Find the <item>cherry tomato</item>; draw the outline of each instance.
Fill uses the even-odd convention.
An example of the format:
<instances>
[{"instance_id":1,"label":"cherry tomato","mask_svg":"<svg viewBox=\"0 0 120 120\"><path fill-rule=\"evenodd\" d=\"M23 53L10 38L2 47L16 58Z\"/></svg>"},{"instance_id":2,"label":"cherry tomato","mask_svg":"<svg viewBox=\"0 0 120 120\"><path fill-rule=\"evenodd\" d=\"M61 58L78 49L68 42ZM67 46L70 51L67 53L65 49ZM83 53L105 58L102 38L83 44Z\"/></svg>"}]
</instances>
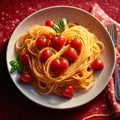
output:
<instances>
[{"instance_id":1,"label":"cherry tomato","mask_svg":"<svg viewBox=\"0 0 120 120\"><path fill-rule=\"evenodd\" d=\"M51 64L51 67L52 71L56 73L56 75L59 75L65 72L65 70L69 67L69 63L66 59L62 58L63 59L54 59Z\"/></svg>"},{"instance_id":2,"label":"cherry tomato","mask_svg":"<svg viewBox=\"0 0 120 120\"><path fill-rule=\"evenodd\" d=\"M28 55L26 51L21 54L21 59L23 63L28 63Z\"/></svg>"},{"instance_id":3,"label":"cherry tomato","mask_svg":"<svg viewBox=\"0 0 120 120\"><path fill-rule=\"evenodd\" d=\"M41 59L44 63L51 55L51 51L49 49L45 49L42 53L41 55Z\"/></svg>"},{"instance_id":4,"label":"cherry tomato","mask_svg":"<svg viewBox=\"0 0 120 120\"><path fill-rule=\"evenodd\" d=\"M52 37L51 40L51 44L54 49L58 51L65 45L65 39L63 35L56 35Z\"/></svg>"},{"instance_id":5,"label":"cherry tomato","mask_svg":"<svg viewBox=\"0 0 120 120\"><path fill-rule=\"evenodd\" d=\"M64 89L62 91L62 95L67 98L72 98L74 93L74 88L70 85L69 85Z\"/></svg>"},{"instance_id":6,"label":"cherry tomato","mask_svg":"<svg viewBox=\"0 0 120 120\"><path fill-rule=\"evenodd\" d=\"M45 36L47 40L47 46L51 46L51 40L52 36L50 35L45 35Z\"/></svg>"},{"instance_id":7,"label":"cherry tomato","mask_svg":"<svg viewBox=\"0 0 120 120\"><path fill-rule=\"evenodd\" d=\"M20 78L23 83L28 83L28 84L33 82L32 76L30 74L22 72L24 73L21 74L21 78Z\"/></svg>"},{"instance_id":8,"label":"cherry tomato","mask_svg":"<svg viewBox=\"0 0 120 120\"><path fill-rule=\"evenodd\" d=\"M53 20L49 19L45 22L45 25L51 27L52 28L54 23Z\"/></svg>"},{"instance_id":9,"label":"cherry tomato","mask_svg":"<svg viewBox=\"0 0 120 120\"><path fill-rule=\"evenodd\" d=\"M67 61L74 62L78 57L78 55L75 49L71 47L68 47L68 48L64 53L62 56L66 58L67 59L69 60Z\"/></svg>"},{"instance_id":10,"label":"cherry tomato","mask_svg":"<svg viewBox=\"0 0 120 120\"><path fill-rule=\"evenodd\" d=\"M43 37L40 37L36 40L36 44L37 46L40 50L47 46L48 42L48 41L45 36L41 36Z\"/></svg>"},{"instance_id":11,"label":"cherry tomato","mask_svg":"<svg viewBox=\"0 0 120 120\"><path fill-rule=\"evenodd\" d=\"M100 59L96 59L92 62L91 66L95 69L98 70L100 70L104 68L104 62Z\"/></svg>"},{"instance_id":12,"label":"cherry tomato","mask_svg":"<svg viewBox=\"0 0 120 120\"><path fill-rule=\"evenodd\" d=\"M70 46L74 48L77 52L79 54L80 54L82 45L82 43L80 39L75 39L70 42Z\"/></svg>"}]
</instances>

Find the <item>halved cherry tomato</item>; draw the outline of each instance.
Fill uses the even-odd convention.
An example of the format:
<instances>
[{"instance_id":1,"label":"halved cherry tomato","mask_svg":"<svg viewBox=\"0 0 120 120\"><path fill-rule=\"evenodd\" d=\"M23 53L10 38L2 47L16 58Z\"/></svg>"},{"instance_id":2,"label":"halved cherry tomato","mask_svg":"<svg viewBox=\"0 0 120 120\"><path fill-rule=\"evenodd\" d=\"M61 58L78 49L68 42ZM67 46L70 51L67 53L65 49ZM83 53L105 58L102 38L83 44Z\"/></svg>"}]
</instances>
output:
<instances>
[{"instance_id":1,"label":"halved cherry tomato","mask_svg":"<svg viewBox=\"0 0 120 120\"><path fill-rule=\"evenodd\" d=\"M82 43L80 39L75 39L70 42L70 46L74 48L77 52L79 54L80 54L82 45Z\"/></svg>"},{"instance_id":2,"label":"halved cherry tomato","mask_svg":"<svg viewBox=\"0 0 120 120\"><path fill-rule=\"evenodd\" d=\"M45 22L45 25L51 27L52 28L54 24L53 20L49 19Z\"/></svg>"},{"instance_id":3,"label":"halved cherry tomato","mask_svg":"<svg viewBox=\"0 0 120 120\"><path fill-rule=\"evenodd\" d=\"M74 88L70 85L69 85L64 89L62 91L62 95L67 98L69 98L69 99L73 97L74 92Z\"/></svg>"},{"instance_id":4,"label":"halved cherry tomato","mask_svg":"<svg viewBox=\"0 0 120 120\"><path fill-rule=\"evenodd\" d=\"M50 50L48 49L46 49L42 52L41 57L41 61L45 62L52 54Z\"/></svg>"},{"instance_id":5,"label":"halved cherry tomato","mask_svg":"<svg viewBox=\"0 0 120 120\"><path fill-rule=\"evenodd\" d=\"M66 71L69 66L69 64L68 60L67 60L64 58L60 59L54 59L51 64L51 70L57 74L55 75L59 75L65 72L65 69Z\"/></svg>"},{"instance_id":6,"label":"halved cherry tomato","mask_svg":"<svg viewBox=\"0 0 120 120\"><path fill-rule=\"evenodd\" d=\"M65 39L63 35L54 35L51 39L51 44L54 49L58 51L65 45Z\"/></svg>"},{"instance_id":7,"label":"halved cherry tomato","mask_svg":"<svg viewBox=\"0 0 120 120\"><path fill-rule=\"evenodd\" d=\"M22 72L24 73L21 74L21 78L20 78L23 83L25 83L29 84L33 82L32 76L30 74Z\"/></svg>"},{"instance_id":8,"label":"halved cherry tomato","mask_svg":"<svg viewBox=\"0 0 120 120\"><path fill-rule=\"evenodd\" d=\"M96 59L92 62L91 66L95 69L98 70L100 70L104 68L104 62L100 59Z\"/></svg>"},{"instance_id":9,"label":"halved cherry tomato","mask_svg":"<svg viewBox=\"0 0 120 120\"><path fill-rule=\"evenodd\" d=\"M21 57L22 62L27 64L28 62L28 55L26 51L22 53L20 57Z\"/></svg>"},{"instance_id":10,"label":"halved cherry tomato","mask_svg":"<svg viewBox=\"0 0 120 120\"><path fill-rule=\"evenodd\" d=\"M69 60L67 61L74 62L78 57L78 55L75 49L71 47L68 47L68 49L64 52L65 53L61 56L66 58L67 59Z\"/></svg>"},{"instance_id":11,"label":"halved cherry tomato","mask_svg":"<svg viewBox=\"0 0 120 120\"><path fill-rule=\"evenodd\" d=\"M36 44L37 46L40 50L47 46L48 42L48 41L45 36L43 36L39 37L36 41Z\"/></svg>"}]
</instances>

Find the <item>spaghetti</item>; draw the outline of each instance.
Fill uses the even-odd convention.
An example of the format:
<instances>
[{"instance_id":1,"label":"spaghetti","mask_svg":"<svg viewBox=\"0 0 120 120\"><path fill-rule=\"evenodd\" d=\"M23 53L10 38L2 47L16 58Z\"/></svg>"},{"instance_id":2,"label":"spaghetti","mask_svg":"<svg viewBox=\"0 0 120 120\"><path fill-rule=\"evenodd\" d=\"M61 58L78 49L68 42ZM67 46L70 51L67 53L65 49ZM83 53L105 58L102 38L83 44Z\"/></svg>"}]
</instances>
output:
<instances>
[{"instance_id":1,"label":"spaghetti","mask_svg":"<svg viewBox=\"0 0 120 120\"><path fill-rule=\"evenodd\" d=\"M37 48L36 41L39 37L43 36L51 38L51 36L55 36L56 34L55 30L54 29L50 27L37 25L32 27L28 32L23 35L16 41L15 45L15 49L19 57L22 53L27 51L28 55L28 65L23 66L25 70L29 71L32 75L34 79L33 84L33 86L38 93L43 94L48 94L53 93L58 95L62 95L62 89L63 91L65 85L72 85L72 88L73 86L75 92L85 92L89 90L94 84L96 79L96 71L91 67L91 63L96 59L101 59L101 53L103 52L104 48L104 44L100 41L98 40L94 34L90 32L84 27L80 25L72 24L71 26L70 22L65 29L61 34L62 35L63 35L66 40L66 42L63 47L59 50L55 50L51 45L49 45L41 49ZM57 58L59 59L70 45L69 43L74 39L80 39L82 43L82 47L80 53L75 61L70 63L69 66L62 74L58 75L53 71L52 72L51 65L53 60ZM44 50L45 50L49 48L52 54L44 63L41 59L41 56Z\"/></svg>"}]
</instances>

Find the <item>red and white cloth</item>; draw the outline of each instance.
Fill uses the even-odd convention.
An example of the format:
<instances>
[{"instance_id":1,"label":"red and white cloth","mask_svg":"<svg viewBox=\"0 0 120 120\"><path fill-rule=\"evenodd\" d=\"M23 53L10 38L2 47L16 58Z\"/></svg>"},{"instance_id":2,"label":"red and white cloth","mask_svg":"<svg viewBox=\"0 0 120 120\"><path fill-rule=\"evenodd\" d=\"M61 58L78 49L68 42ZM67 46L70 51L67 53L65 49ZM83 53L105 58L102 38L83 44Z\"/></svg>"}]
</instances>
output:
<instances>
[{"instance_id":1,"label":"red and white cloth","mask_svg":"<svg viewBox=\"0 0 120 120\"><path fill-rule=\"evenodd\" d=\"M120 74L120 24L118 23L107 15L101 8L98 4L94 4L91 11L91 14L96 17L102 22L105 27L107 26L107 24L111 23L115 23L117 27L118 37L118 46L116 48L116 55L119 72L119 76ZM118 101L115 97L115 87L114 80L114 76L112 76L109 83L106 88L105 91L107 95L114 110L117 116L118 115L119 117L120 113L120 101Z\"/></svg>"}]
</instances>

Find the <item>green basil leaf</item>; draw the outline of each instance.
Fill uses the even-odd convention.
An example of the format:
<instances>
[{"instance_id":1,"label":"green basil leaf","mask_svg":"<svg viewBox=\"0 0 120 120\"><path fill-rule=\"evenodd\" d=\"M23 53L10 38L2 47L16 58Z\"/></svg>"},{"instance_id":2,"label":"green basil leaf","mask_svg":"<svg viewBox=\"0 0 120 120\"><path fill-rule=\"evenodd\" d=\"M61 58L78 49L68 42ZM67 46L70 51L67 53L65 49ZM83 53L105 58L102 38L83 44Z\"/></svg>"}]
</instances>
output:
<instances>
[{"instance_id":1,"label":"green basil leaf","mask_svg":"<svg viewBox=\"0 0 120 120\"><path fill-rule=\"evenodd\" d=\"M9 62L11 66L13 66L17 63L15 62L17 61L13 60Z\"/></svg>"},{"instance_id":2,"label":"green basil leaf","mask_svg":"<svg viewBox=\"0 0 120 120\"><path fill-rule=\"evenodd\" d=\"M60 31L60 29L58 25L55 24L54 23L53 28L56 32L57 33L61 32Z\"/></svg>"},{"instance_id":3,"label":"green basil leaf","mask_svg":"<svg viewBox=\"0 0 120 120\"><path fill-rule=\"evenodd\" d=\"M56 32L57 33L62 33L65 29L67 26L67 20L65 18L61 19L58 23L58 25L54 24L53 27L53 28Z\"/></svg>"},{"instance_id":4,"label":"green basil leaf","mask_svg":"<svg viewBox=\"0 0 120 120\"><path fill-rule=\"evenodd\" d=\"M23 70L23 69L20 65L20 57L18 56L17 55L16 60L13 60L9 62L11 66L10 72L13 73L15 71L16 71L21 74Z\"/></svg>"},{"instance_id":5,"label":"green basil leaf","mask_svg":"<svg viewBox=\"0 0 120 120\"><path fill-rule=\"evenodd\" d=\"M60 31L58 32L62 33L65 29L67 25L67 20L64 18L59 21L58 25L60 29Z\"/></svg>"},{"instance_id":6,"label":"green basil leaf","mask_svg":"<svg viewBox=\"0 0 120 120\"><path fill-rule=\"evenodd\" d=\"M18 61L19 64L20 62L20 56L17 56L16 61Z\"/></svg>"},{"instance_id":7,"label":"green basil leaf","mask_svg":"<svg viewBox=\"0 0 120 120\"><path fill-rule=\"evenodd\" d=\"M17 69L17 71L20 75L23 71L23 69L20 65Z\"/></svg>"},{"instance_id":8,"label":"green basil leaf","mask_svg":"<svg viewBox=\"0 0 120 120\"><path fill-rule=\"evenodd\" d=\"M16 68L12 67L10 70L10 73L12 73L16 71Z\"/></svg>"}]
</instances>

